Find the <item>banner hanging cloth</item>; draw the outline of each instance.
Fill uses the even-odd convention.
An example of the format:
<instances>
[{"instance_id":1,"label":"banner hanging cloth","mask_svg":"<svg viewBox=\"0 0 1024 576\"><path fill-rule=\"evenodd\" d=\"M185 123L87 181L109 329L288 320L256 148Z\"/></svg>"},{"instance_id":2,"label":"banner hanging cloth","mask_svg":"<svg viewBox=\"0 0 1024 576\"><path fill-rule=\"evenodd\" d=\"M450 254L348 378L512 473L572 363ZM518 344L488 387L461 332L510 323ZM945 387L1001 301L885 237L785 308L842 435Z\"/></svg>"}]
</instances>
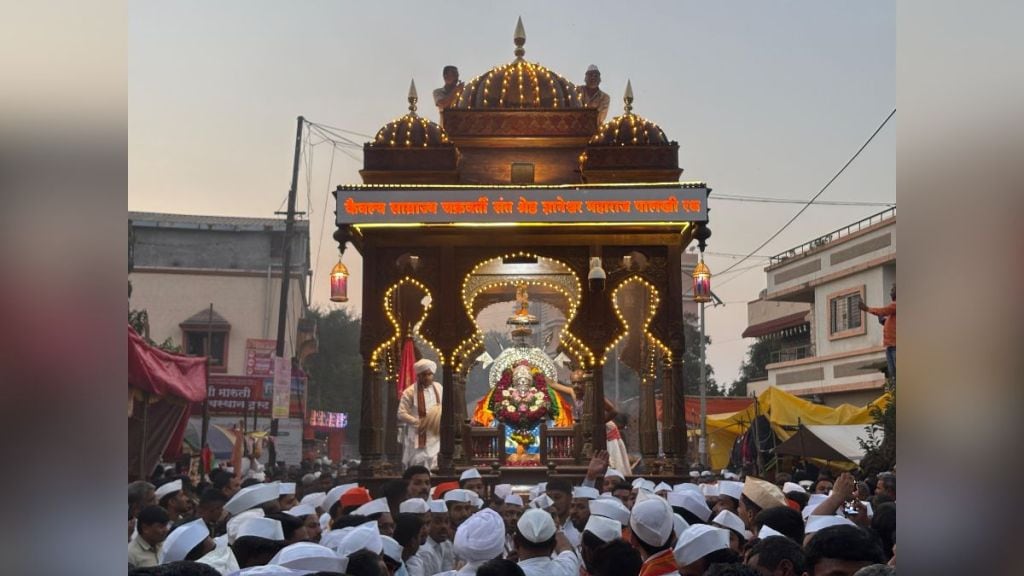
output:
<instances>
[{"instance_id":1,"label":"banner hanging cloth","mask_svg":"<svg viewBox=\"0 0 1024 576\"><path fill-rule=\"evenodd\" d=\"M406 388L416 383L416 377L414 369L414 365L416 361L416 352L415 345L411 337L406 337L401 351L397 383L397 397L401 398L402 394Z\"/></svg>"}]
</instances>

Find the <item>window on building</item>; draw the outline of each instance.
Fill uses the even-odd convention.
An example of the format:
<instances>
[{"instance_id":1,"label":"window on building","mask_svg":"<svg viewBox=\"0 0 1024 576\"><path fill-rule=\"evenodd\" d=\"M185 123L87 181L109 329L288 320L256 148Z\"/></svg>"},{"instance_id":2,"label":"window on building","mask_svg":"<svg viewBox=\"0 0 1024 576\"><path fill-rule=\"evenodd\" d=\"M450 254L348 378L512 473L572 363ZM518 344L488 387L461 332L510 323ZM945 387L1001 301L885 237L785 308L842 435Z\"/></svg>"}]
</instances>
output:
<instances>
[{"instance_id":1,"label":"window on building","mask_svg":"<svg viewBox=\"0 0 1024 576\"><path fill-rule=\"evenodd\" d=\"M212 344L210 348L210 356L212 357L211 370L218 371L226 371L226 355L227 349L228 333L223 331L219 332L216 331L212 333ZM206 344L207 332L196 330L187 330L184 332L185 350L186 354L192 356L202 356L206 354Z\"/></svg>"},{"instance_id":2,"label":"window on building","mask_svg":"<svg viewBox=\"0 0 1024 576\"><path fill-rule=\"evenodd\" d=\"M850 336L864 333L864 315L857 307L862 298L863 287L849 290L829 296L829 305L830 337L839 337Z\"/></svg>"},{"instance_id":3,"label":"window on building","mask_svg":"<svg viewBox=\"0 0 1024 576\"><path fill-rule=\"evenodd\" d=\"M231 325L225 318L218 313L207 308L199 311L180 325L182 332L183 347L186 354L192 356L203 356L207 354L206 349L208 334L212 335L209 348L209 354L211 358L211 372L226 372L229 337Z\"/></svg>"}]
</instances>

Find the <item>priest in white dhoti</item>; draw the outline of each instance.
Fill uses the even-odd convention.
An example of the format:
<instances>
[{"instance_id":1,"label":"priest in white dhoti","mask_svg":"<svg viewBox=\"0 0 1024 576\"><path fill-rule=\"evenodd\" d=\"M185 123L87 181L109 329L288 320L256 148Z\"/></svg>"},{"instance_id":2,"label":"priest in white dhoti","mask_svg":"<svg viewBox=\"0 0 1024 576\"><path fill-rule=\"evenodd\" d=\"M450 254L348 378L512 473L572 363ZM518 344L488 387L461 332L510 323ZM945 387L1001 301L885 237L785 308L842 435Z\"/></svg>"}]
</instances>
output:
<instances>
[{"instance_id":1,"label":"priest in white dhoti","mask_svg":"<svg viewBox=\"0 0 1024 576\"><path fill-rule=\"evenodd\" d=\"M422 465L430 469L436 468L440 444L440 414L443 389L441 385L433 381L433 377L437 367L436 363L427 359L422 359L413 364L416 377L416 384L405 389L400 400L397 417L405 426L403 457L404 466Z\"/></svg>"}]
</instances>

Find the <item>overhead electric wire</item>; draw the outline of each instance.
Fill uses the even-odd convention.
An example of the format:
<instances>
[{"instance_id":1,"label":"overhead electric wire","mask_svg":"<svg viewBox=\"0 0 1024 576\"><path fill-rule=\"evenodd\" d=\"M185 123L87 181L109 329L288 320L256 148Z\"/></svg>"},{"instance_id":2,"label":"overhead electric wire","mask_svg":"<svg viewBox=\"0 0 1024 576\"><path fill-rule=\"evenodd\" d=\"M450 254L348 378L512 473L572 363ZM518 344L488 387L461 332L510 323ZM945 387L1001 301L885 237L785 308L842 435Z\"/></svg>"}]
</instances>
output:
<instances>
[{"instance_id":1,"label":"overhead electric wire","mask_svg":"<svg viewBox=\"0 0 1024 576\"><path fill-rule=\"evenodd\" d=\"M759 251L776 238L787 228L830 187L830 186L854 161L896 113L895 107L868 138L853 155L825 185L809 200L804 205L804 206L781 227L763 242L755 248L745 257L734 263L724 271L717 274L720 276L731 271ZM719 287L736 277L733 277L719 284Z\"/></svg>"},{"instance_id":2,"label":"overhead electric wire","mask_svg":"<svg viewBox=\"0 0 1024 576\"><path fill-rule=\"evenodd\" d=\"M789 204L806 204L807 200L765 197L736 195L716 194L711 196L711 200L719 200L741 202L766 203ZM846 201L840 200L832 201L824 200L815 202L814 205L827 206L852 206L875 207L890 207L895 205L895 202Z\"/></svg>"},{"instance_id":3,"label":"overhead electric wire","mask_svg":"<svg viewBox=\"0 0 1024 576\"><path fill-rule=\"evenodd\" d=\"M368 139L373 138L373 136L366 134L350 130L327 125L326 124L309 122L307 121L308 124L316 126L320 128L331 130L339 132L351 134L357 136Z\"/></svg>"},{"instance_id":4,"label":"overhead electric wire","mask_svg":"<svg viewBox=\"0 0 1024 576\"><path fill-rule=\"evenodd\" d=\"M321 217L321 222L319 238L314 262L319 263L324 233L325 222L329 200L331 196L330 190L331 180L333 173L333 168L335 156L332 152L330 166L327 180L328 186L327 192L325 195L324 205ZM313 293L313 285L317 276L315 273L310 282L310 293Z\"/></svg>"}]
</instances>

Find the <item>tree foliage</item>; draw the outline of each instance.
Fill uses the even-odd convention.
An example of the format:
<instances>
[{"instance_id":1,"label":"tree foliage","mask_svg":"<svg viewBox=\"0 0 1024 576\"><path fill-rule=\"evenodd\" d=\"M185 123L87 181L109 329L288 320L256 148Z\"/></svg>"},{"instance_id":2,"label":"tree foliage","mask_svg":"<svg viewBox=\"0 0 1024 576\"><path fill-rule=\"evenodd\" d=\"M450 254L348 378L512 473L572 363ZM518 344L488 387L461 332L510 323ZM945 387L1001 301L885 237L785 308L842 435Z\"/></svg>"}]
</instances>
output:
<instances>
[{"instance_id":1,"label":"tree foliage","mask_svg":"<svg viewBox=\"0 0 1024 576\"><path fill-rule=\"evenodd\" d=\"M869 410L874 424L866 427L866 439L857 439L865 453L860 465L864 472L869 475L885 471L892 470L896 462L895 446L896 432L896 393L894 380L888 379L883 389L890 395L882 408L873 405ZM879 428L883 433L880 439Z\"/></svg>"},{"instance_id":2,"label":"tree foliage","mask_svg":"<svg viewBox=\"0 0 1024 576\"><path fill-rule=\"evenodd\" d=\"M685 353L683 359L683 375L686 395L700 395L700 350L701 336L697 316L688 313L684 318ZM705 362L705 366L707 385L706 391L708 396L723 396L722 391L715 381L713 368ZM705 346L711 346L711 338L705 334L704 339Z\"/></svg>"},{"instance_id":3,"label":"tree foliage","mask_svg":"<svg viewBox=\"0 0 1024 576\"><path fill-rule=\"evenodd\" d=\"M771 342L766 339L758 339L748 348L745 360L740 367L740 376L730 385L729 396L747 396L747 385L752 380L764 378L766 374L766 365L770 362L771 352Z\"/></svg>"},{"instance_id":4,"label":"tree foliage","mask_svg":"<svg viewBox=\"0 0 1024 576\"><path fill-rule=\"evenodd\" d=\"M128 322L135 332L141 336L148 344L168 352L179 354L183 353L181 346L174 343L171 337L166 338L162 343L157 343L150 338L148 312L145 308L141 310L130 310L128 316Z\"/></svg>"},{"instance_id":5,"label":"tree foliage","mask_svg":"<svg viewBox=\"0 0 1024 576\"><path fill-rule=\"evenodd\" d=\"M360 419L362 380L362 357L359 350L361 320L344 309L337 309L327 312L317 309L311 309L308 314L316 321L318 338L318 351L306 359L303 368L308 374L307 400L310 408L338 412L345 412L349 415L347 439L351 443L357 442Z\"/></svg>"}]
</instances>

